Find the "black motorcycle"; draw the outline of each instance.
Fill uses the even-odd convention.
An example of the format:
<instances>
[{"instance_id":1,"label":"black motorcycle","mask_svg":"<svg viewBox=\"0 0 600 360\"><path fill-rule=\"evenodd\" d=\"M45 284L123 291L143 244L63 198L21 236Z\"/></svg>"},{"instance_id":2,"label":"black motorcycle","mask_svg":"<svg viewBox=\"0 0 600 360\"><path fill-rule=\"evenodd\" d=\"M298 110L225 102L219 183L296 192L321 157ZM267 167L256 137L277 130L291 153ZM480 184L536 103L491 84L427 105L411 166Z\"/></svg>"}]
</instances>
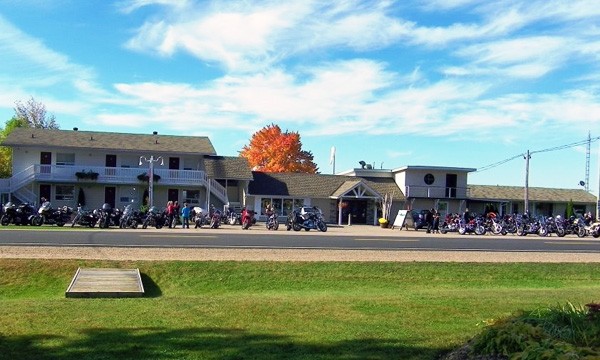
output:
<instances>
[{"instance_id":1,"label":"black motorcycle","mask_svg":"<svg viewBox=\"0 0 600 360\"><path fill-rule=\"evenodd\" d=\"M295 231L299 231L303 229L306 231L313 229L318 229L319 231L326 232L327 230L327 226L324 220L321 212L318 208L314 207L302 207L291 212L287 219L286 226L288 231L292 229Z\"/></svg>"},{"instance_id":2,"label":"black motorcycle","mask_svg":"<svg viewBox=\"0 0 600 360\"><path fill-rule=\"evenodd\" d=\"M91 228L95 227L98 220L93 211L85 210L80 206L78 206L76 214L71 223L71 227L74 227L75 225L86 226Z\"/></svg>"},{"instance_id":3,"label":"black motorcycle","mask_svg":"<svg viewBox=\"0 0 600 360\"><path fill-rule=\"evenodd\" d=\"M51 203L47 201L42 204L38 210L38 214L34 215L31 219L31 224L35 226L40 226L44 224L52 225L56 225L61 227L71 220L72 208L66 206L56 209L52 208Z\"/></svg>"},{"instance_id":4,"label":"black motorcycle","mask_svg":"<svg viewBox=\"0 0 600 360\"><path fill-rule=\"evenodd\" d=\"M3 210L3 214L0 219L0 223L4 226L11 224L20 225L30 225L32 217L36 214L35 210L32 206L27 203L22 204L18 205L18 206L11 202L9 202L4 205Z\"/></svg>"},{"instance_id":5,"label":"black motorcycle","mask_svg":"<svg viewBox=\"0 0 600 360\"><path fill-rule=\"evenodd\" d=\"M159 210L156 206L152 206L148 211L145 216L142 224L142 228L145 229L151 225L157 229L161 229L165 224L168 220L164 211Z\"/></svg>"},{"instance_id":6,"label":"black motorcycle","mask_svg":"<svg viewBox=\"0 0 600 360\"><path fill-rule=\"evenodd\" d=\"M203 228L201 227L210 223L210 218L208 214L204 212L203 208L198 207L194 207L192 210L190 215L193 223L195 224L195 228Z\"/></svg>"},{"instance_id":7,"label":"black motorcycle","mask_svg":"<svg viewBox=\"0 0 600 360\"><path fill-rule=\"evenodd\" d=\"M111 226L118 226L120 219L120 211L117 209L113 209L111 205L105 202L100 209L95 209L95 213L98 217L97 225L101 228L108 228Z\"/></svg>"},{"instance_id":8,"label":"black motorcycle","mask_svg":"<svg viewBox=\"0 0 600 360\"><path fill-rule=\"evenodd\" d=\"M132 205L130 204L125 207L122 213L119 220L119 227L123 229L123 228L127 228L136 229L138 225L142 224L144 220L141 215L140 211L134 209Z\"/></svg>"}]
</instances>

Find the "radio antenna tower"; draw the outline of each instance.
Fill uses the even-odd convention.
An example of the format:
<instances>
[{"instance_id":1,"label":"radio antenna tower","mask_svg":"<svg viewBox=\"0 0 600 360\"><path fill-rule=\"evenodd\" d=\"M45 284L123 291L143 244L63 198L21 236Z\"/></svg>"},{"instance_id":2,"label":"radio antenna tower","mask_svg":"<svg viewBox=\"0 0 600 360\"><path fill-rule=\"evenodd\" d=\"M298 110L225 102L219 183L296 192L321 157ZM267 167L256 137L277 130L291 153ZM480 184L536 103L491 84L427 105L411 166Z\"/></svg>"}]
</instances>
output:
<instances>
[{"instance_id":1,"label":"radio antenna tower","mask_svg":"<svg viewBox=\"0 0 600 360\"><path fill-rule=\"evenodd\" d=\"M589 193L589 189L590 173L589 175L590 169L590 163L591 143L591 135L590 131L588 131L588 135L586 153L586 158L585 179L585 191Z\"/></svg>"}]
</instances>

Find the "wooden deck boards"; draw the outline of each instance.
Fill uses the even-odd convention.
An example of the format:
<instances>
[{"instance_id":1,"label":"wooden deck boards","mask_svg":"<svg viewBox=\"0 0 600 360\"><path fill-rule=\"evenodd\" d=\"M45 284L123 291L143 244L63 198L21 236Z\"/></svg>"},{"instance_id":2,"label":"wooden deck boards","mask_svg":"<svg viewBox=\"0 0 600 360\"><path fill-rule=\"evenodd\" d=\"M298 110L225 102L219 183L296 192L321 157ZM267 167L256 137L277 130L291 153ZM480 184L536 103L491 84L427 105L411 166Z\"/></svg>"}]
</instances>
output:
<instances>
[{"instance_id":1,"label":"wooden deck boards","mask_svg":"<svg viewBox=\"0 0 600 360\"><path fill-rule=\"evenodd\" d=\"M78 269L71 283L66 291L65 296L70 298L77 297L141 297L145 294L140 274L139 269L90 268L78 268Z\"/></svg>"}]
</instances>

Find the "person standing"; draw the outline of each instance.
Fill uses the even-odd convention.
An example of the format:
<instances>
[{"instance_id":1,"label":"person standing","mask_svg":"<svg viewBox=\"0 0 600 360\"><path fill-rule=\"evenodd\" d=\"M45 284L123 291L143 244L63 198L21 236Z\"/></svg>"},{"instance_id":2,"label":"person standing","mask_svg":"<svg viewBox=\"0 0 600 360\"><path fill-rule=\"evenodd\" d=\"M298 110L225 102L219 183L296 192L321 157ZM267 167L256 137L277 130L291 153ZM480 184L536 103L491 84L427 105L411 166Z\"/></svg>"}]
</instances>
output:
<instances>
[{"instance_id":1,"label":"person standing","mask_svg":"<svg viewBox=\"0 0 600 360\"><path fill-rule=\"evenodd\" d=\"M182 228L186 228L189 229L190 207L189 209L187 202L184 202L183 207L181 210L182 222Z\"/></svg>"},{"instance_id":2,"label":"person standing","mask_svg":"<svg viewBox=\"0 0 600 360\"><path fill-rule=\"evenodd\" d=\"M180 207L178 202L177 200L173 202L173 213L172 224L172 228L176 228L177 223L178 223L180 211Z\"/></svg>"},{"instance_id":3,"label":"person standing","mask_svg":"<svg viewBox=\"0 0 600 360\"><path fill-rule=\"evenodd\" d=\"M174 208L173 203L172 201L168 201L167 204L166 211L168 227L172 229L172 225L174 213L173 214Z\"/></svg>"}]
</instances>

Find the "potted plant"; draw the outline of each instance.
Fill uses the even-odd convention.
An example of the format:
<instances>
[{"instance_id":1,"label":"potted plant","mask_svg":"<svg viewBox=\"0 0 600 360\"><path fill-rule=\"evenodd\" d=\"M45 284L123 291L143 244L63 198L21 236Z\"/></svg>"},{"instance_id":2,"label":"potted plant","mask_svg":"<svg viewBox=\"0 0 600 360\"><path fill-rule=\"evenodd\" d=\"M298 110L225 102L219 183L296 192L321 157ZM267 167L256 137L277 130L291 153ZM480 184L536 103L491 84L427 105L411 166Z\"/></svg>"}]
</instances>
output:
<instances>
[{"instance_id":1,"label":"potted plant","mask_svg":"<svg viewBox=\"0 0 600 360\"><path fill-rule=\"evenodd\" d=\"M387 219L383 218L379 218L379 220L378 221L382 229L383 228L387 228L389 223Z\"/></svg>"},{"instance_id":2,"label":"potted plant","mask_svg":"<svg viewBox=\"0 0 600 360\"><path fill-rule=\"evenodd\" d=\"M91 170L87 171L81 170L83 171L76 172L75 175L78 179L84 179L97 180L99 175L100 174Z\"/></svg>"},{"instance_id":3,"label":"potted plant","mask_svg":"<svg viewBox=\"0 0 600 360\"><path fill-rule=\"evenodd\" d=\"M138 180L148 182L149 180L149 175L146 173L142 173L137 176ZM153 181L156 182L160 180L160 175L156 174L153 174Z\"/></svg>"},{"instance_id":4,"label":"potted plant","mask_svg":"<svg viewBox=\"0 0 600 360\"><path fill-rule=\"evenodd\" d=\"M82 171L75 172L75 176L79 179L85 179L87 178L87 174L86 172L82 170Z\"/></svg>"},{"instance_id":5,"label":"potted plant","mask_svg":"<svg viewBox=\"0 0 600 360\"><path fill-rule=\"evenodd\" d=\"M100 174L91 170L87 172L87 175L90 180L97 180L99 175Z\"/></svg>"}]
</instances>

